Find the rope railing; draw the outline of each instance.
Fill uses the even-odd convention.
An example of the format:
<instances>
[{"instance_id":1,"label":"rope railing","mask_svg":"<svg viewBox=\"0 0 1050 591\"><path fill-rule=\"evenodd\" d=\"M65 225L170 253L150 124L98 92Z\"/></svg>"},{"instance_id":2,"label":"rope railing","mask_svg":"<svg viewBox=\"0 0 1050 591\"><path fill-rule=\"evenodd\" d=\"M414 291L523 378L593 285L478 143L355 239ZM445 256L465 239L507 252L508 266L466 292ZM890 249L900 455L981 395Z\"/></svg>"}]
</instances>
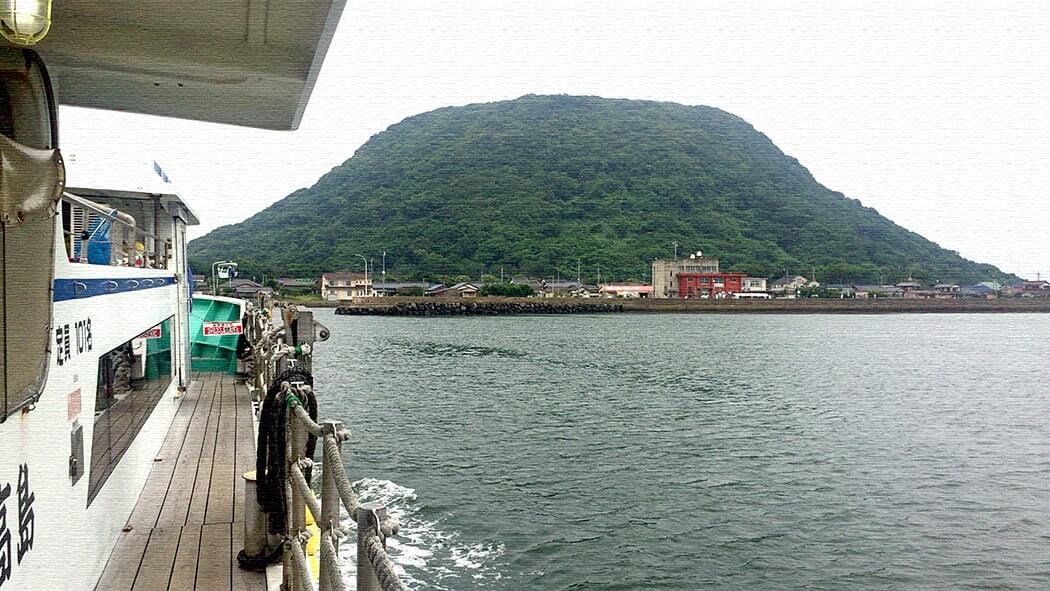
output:
<instances>
[{"instance_id":1,"label":"rope railing","mask_svg":"<svg viewBox=\"0 0 1050 591\"><path fill-rule=\"evenodd\" d=\"M321 562L324 564L338 564L338 555L335 542L333 542L333 533L330 532L326 534L322 534L320 542ZM326 569L321 575L326 577L331 591L345 591L345 584L341 572L337 569Z\"/></svg>"},{"instance_id":2,"label":"rope railing","mask_svg":"<svg viewBox=\"0 0 1050 591\"><path fill-rule=\"evenodd\" d=\"M245 520L245 562L256 566L273 546L260 523L267 522L260 505L264 499L280 499L276 506L283 508L283 528L271 521L271 526L280 529L276 539L283 545L283 591L344 591L346 587L340 567L338 539L346 535L339 522L343 508L357 524L357 591L403 591L396 569L386 550L386 538L397 534L399 523L379 504L362 505L355 494L343 463L341 444L351 436L338 422L318 422L311 375L313 339L300 339L315 332L311 313L288 306L284 312L285 326L277 330L272 323L266 301L246 310L244 324L249 350L242 358L249 366L249 373L264 405L260 420L260 451L262 450L264 419L268 420L268 456L260 454L260 466L265 465L266 485L245 487L252 498L247 506L260 512L260 517ZM320 531L317 588L314 583L306 547L311 535L306 526L305 513L308 509ZM310 456L317 439L321 442L323 463L315 464ZM320 500L310 486L311 475L320 471ZM263 487L280 497L263 496ZM327 329L321 327L320 340L327 339ZM270 463L269 457L282 458L275 464Z\"/></svg>"},{"instance_id":3,"label":"rope railing","mask_svg":"<svg viewBox=\"0 0 1050 591\"><path fill-rule=\"evenodd\" d=\"M306 394L309 386L292 387L286 383L281 385L287 396L289 432L293 439L301 438L300 432L322 437L324 463L321 476L322 498L319 503L306 479L304 471L316 467L312 460L295 454L294 450L300 447L305 448L305 442L289 441L294 453L288 464L289 485L287 491L293 505L304 504L309 509L321 531L321 553L319 579L321 591L333 591L342 587L332 584L333 579L341 580L337 549L332 540L338 533L339 512L344 508L358 524L358 591L403 591L403 587L385 547L386 538L397 533L399 526L397 519L387 516L384 507L363 507L354 493L343 464L340 445L349 435L337 422L317 423L310 418L296 392ZM291 564L293 569L301 569L297 553ZM296 552L301 549L294 542L291 549ZM314 587L301 587L311 591Z\"/></svg>"},{"instance_id":4,"label":"rope railing","mask_svg":"<svg viewBox=\"0 0 1050 591\"><path fill-rule=\"evenodd\" d=\"M366 543L366 552L370 563L378 579L383 591L401 591L403 588L394 568L394 564L387 554L383 543L378 536L371 536Z\"/></svg>"},{"instance_id":5,"label":"rope railing","mask_svg":"<svg viewBox=\"0 0 1050 591\"><path fill-rule=\"evenodd\" d=\"M324 460L325 465L331 470L337 487L338 495L352 519L356 522L359 504L343 466L339 449L339 441L337 437L330 437L326 435L323 440Z\"/></svg>"},{"instance_id":6,"label":"rope railing","mask_svg":"<svg viewBox=\"0 0 1050 591\"><path fill-rule=\"evenodd\" d=\"M291 551L294 566L293 570L298 576L298 585L305 590L314 591L313 582L311 576L309 563L303 548L304 542L301 535L300 537L291 537L287 539L286 544ZM303 532L306 538L309 539L309 532Z\"/></svg>"},{"instance_id":7,"label":"rope railing","mask_svg":"<svg viewBox=\"0 0 1050 591\"><path fill-rule=\"evenodd\" d=\"M320 437L322 434L322 426L311 419L307 411L302 407L301 403L293 403L292 408L294 415L302 424L307 431L307 432L316 437Z\"/></svg>"}]
</instances>

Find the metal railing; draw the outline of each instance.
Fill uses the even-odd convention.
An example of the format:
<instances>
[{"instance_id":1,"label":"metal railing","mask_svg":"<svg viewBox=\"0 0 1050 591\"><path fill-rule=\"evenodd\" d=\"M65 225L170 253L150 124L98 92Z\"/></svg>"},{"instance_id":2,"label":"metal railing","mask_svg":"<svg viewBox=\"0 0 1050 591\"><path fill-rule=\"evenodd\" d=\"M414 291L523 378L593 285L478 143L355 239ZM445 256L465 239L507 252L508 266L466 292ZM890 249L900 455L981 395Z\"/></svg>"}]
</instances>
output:
<instances>
[{"instance_id":1,"label":"metal railing","mask_svg":"<svg viewBox=\"0 0 1050 591\"><path fill-rule=\"evenodd\" d=\"M338 421L315 422L302 401L313 398L313 388L305 382L281 381L276 403L285 407L285 478L283 482L285 505L285 528L279 543L283 545L283 590L288 591L343 591L346 587L340 567L339 540L349 533L340 523L343 508L357 525L357 591L400 591L404 588L386 551L386 539L399 531L398 521L380 504L359 504L344 467L341 446L351 435ZM310 368L312 364L312 344L318 331L310 313L291 306L283 307L284 326L277 328L272 323L272 305L267 296L261 296L255 305L249 305L245 317L245 333L252 351L248 372L259 391L265 391L288 368ZM245 552L250 556L264 555L269 542L266 532L266 518L257 502L255 486L246 486ZM319 530L319 554L318 587L314 583L306 548L312 534L305 523L307 507ZM318 467L306 453L310 435L321 443L323 463ZM315 496L306 475L320 468L320 500ZM321 340L327 339L327 329L320 327Z\"/></svg>"},{"instance_id":2,"label":"metal railing","mask_svg":"<svg viewBox=\"0 0 1050 591\"><path fill-rule=\"evenodd\" d=\"M135 225L133 218L115 209L67 192L63 194L63 200L81 210L95 214L98 221L91 229L86 228L79 236L68 230L64 231L70 262L89 263L89 250L94 242L103 245L105 260L94 264L159 269L166 269L172 254L171 239L162 239L155 234ZM107 222L109 234L105 240L96 236L103 228ZM136 245L142 245L142 249L138 249Z\"/></svg>"}]
</instances>

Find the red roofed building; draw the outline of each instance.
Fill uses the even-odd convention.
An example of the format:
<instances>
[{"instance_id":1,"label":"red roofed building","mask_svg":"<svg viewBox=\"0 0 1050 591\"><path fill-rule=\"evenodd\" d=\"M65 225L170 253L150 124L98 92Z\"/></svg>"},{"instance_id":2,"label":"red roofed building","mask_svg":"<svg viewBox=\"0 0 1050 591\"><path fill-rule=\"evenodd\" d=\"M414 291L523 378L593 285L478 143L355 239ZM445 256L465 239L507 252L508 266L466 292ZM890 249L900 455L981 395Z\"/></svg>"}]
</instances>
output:
<instances>
[{"instance_id":1,"label":"red roofed building","mask_svg":"<svg viewBox=\"0 0 1050 591\"><path fill-rule=\"evenodd\" d=\"M747 275L743 273L719 272L717 273L679 273L677 277L678 293L678 298L721 298L728 297L728 294L739 293L743 291L743 280Z\"/></svg>"}]
</instances>

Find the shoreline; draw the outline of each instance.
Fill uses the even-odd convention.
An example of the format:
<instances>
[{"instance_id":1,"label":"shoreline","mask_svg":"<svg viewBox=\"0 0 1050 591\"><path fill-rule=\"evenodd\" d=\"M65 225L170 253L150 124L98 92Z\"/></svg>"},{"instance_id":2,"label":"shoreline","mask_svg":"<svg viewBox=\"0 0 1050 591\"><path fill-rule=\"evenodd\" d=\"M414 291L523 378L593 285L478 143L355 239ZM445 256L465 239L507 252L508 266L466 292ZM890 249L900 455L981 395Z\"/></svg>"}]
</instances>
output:
<instances>
[{"instance_id":1,"label":"shoreline","mask_svg":"<svg viewBox=\"0 0 1050 591\"><path fill-rule=\"evenodd\" d=\"M508 304L523 306L541 303L548 307L577 307L582 310L576 313L588 313L585 307L606 304L616 305L619 309L615 313L731 314L735 313L768 314L883 314L906 313L1050 313L1050 298L1020 298L985 300L979 299L844 299L714 300L548 298L516 298L488 297L453 299L439 299L424 297L394 297L364 299L353 304L317 301L293 302L307 307L322 308L348 308L354 310L353 315L400 315L393 308L410 304L416 305L451 304L470 306L472 314L484 315L489 307L505 310ZM506 310L491 314L507 315Z\"/></svg>"}]
</instances>

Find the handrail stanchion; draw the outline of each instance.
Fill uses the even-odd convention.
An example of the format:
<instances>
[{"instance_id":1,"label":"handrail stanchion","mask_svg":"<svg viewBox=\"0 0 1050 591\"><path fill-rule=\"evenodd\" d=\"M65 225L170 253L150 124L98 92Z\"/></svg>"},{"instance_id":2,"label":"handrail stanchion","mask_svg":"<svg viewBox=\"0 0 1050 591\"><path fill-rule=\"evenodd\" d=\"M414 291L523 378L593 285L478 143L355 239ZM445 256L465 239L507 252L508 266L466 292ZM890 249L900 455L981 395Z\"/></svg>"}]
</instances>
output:
<instances>
[{"instance_id":1,"label":"handrail stanchion","mask_svg":"<svg viewBox=\"0 0 1050 591\"><path fill-rule=\"evenodd\" d=\"M295 421L294 416L287 412L284 426L286 438L285 443L286 465L285 479L282 485L286 491L285 498L285 519L284 530L285 538L282 559L282 591L297 591L298 584L297 579L294 575L295 564L291 546L294 534L292 514L294 503L293 496L294 492L289 485L289 471L293 456L293 425ZM291 390L287 390L279 395L279 404L288 405L287 398Z\"/></svg>"},{"instance_id":2,"label":"handrail stanchion","mask_svg":"<svg viewBox=\"0 0 1050 591\"><path fill-rule=\"evenodd\" d=\"M296 417L289 405L287 412L290 425L290 438L289 445L291 452L288 457L287 474L291 476L293 468L305 455L305 451L308 434L304 426ZM290 528L289 533L290 537L298 539L305 530L305 500L296 486L291 486L291 506L288 516ZM291 577L294 582L290 591L305 591L300 588L298 577Z\"/></svg>"},{"instance_id":3,"label":"handrail stanchion","mask_svg":"<svg viewBox=\"0 0 1050 591\"><path fill-rule=\"evenodd\" d=\"M385 512L385 508L381 505L374 503L360 504L357 514L357 591L383 591L367 551L371 538L378 535L381 522L379 512Z\"/></svg>"},{"instance_id":4,"label":"handrail stanchion","mask_svg":"<svg viewBox=\"0 0 1050 591\"><path fill-rule=\"evenodd\" d=\"M331 536L334 540L334 530L339 527L340 519L340 498L333 472L327 462L322 467L322 475L321 502L322 514L317 520L321 533L323 544L325 536ZM338 569L338 564L328 564L326 553L322 553L321 573L319 577L319 591L331 591L331 582L327 574L328 569ZM341 422L335 421L322 423L322 450L325 441L330 437L338 440L337 434L342 428ZM336 552L336 559L338 555L338 546L335 546Z\"/></svg>"}]
</instances>

